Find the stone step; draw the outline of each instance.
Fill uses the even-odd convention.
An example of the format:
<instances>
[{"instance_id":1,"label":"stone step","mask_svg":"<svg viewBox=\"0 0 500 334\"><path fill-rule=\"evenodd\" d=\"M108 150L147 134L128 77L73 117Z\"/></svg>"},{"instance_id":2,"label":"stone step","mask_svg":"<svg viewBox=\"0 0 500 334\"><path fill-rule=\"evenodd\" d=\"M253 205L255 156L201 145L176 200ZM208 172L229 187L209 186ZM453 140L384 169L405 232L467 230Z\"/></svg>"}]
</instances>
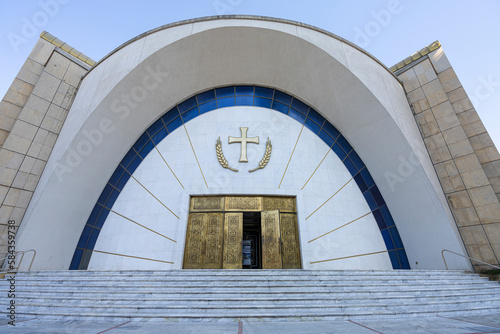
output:
<instances>
[{"instance_id":1,"label":"stone step","mask_svg":"<svg viewBox=\"0 0 500 334\"><path fill-rule=\"evenodd\" d=\"M190 322L234 322L239 320L243 320L249 322L257 322L268 321L272 322L297 321L312 321L365 320L398 319L402 316L406 318L420 318L426 316L433 316L452 317L488 314L498 312L498 308L482 307L465 310L461 309L431 312L396 313L387 311L370 312L359 312L355 314L343 313L319 314L295 314L290 316L284 315L253 314L249 313L244 315L234 316L230 314L220 314L207 316L203 314L189 313L176 315L175 317L159 317L155 315L147 316L138 316L134 313L126 315L117 315L101 313L84 313L76 316L71 311L67 313L61 313L41 314L34 312L24 313L27 318L39 318L44 320L61 321L70 321L74 320L115 322L134 321L161 321Z\"/></svg>"},{"instance_id":2,"label":"stone step","mask_svg":"<svg viewBox=\"0 0 500 334\"><path fill-rule=\"evenodd\" d=\"M45 285L28 287L16 286L16 291L23 294L34 293L54 293L58 294L65 293L113 293L144 294L177 294L181 295L194 294L250 294L285 293L291 294L322 293L334 294L339 293L380 293L384 294L389 293L426 293L440 291L463 291L463 293L486 290L492 293L500 292L500 284L493 282L489 282L484 284L478 284L474 286L454 286L450 285L440 286L402 286L384 285L378 286L374 285L366 286L350 286L346 288L340 287L301 287L301 289L289 289L289 287L275 287L271 288L260 287L252 289L242 288L212 288L208 289L203 287L189 288L176 288L166 287L158 288L135 286L131 286L126 288L105 286L104 289L99 289L95 286L91 287L79 286L81 287L53 287L49 285ZM4 289L0 295L6 295L8 289Z\"/></svg>"},{"instance_id":3,"label":"stone step","mask_svg":"<svg viewBox=\"0 0 500 334\"><path fill-rule=\"evenodd\" d=\"M361 297L353 297L347 295L343 297L317 297L313 298L309 297L293 298L285 296L279 297L272 296L265 298L238 297L238 298L225 297L197 298L192 297L162 298L149 298L138 301L138 298L105 298L96 295L94 299L88 296L84 299L77 297L63 297L55 296L50 298L36 297L28 297L16 296L16 305L45 305L48 301L52 304L65 305L76 305L89 307L99 305L135 305L139 303L144 306L165 305L183 305L187 306L198 305L208 306L213 305L222 305L226 306L243 305L248 306L261 305L307 305L311 304L328 305L349 305L366 303L379 304L385 304L412 305L416 303L443 303L466 302L476 301L477 297L481 296L482 300L493 301L499 301L500 298L490 294L474 295L455 295L433 296L424 296L420 297L414 296L404 296L382 297L375 296ZM1 298L0 303L8 301L8 298Z\"/></svg>"},{"instance_id":4,"label":"stone step","mask_svg":"<svg viewBox=\"0 0 500 334\"><path fill-rule=\"evenodd\" d=\"M344 271L272 270L175 270L171 271L122 271L116 272L60 271L25 272L16 274L16 313L23 316L59 320L87 319L128 320L132 319L181 321L185 320L214 321L233 321L237 319L257 320L316 319L328 320L379 317L393 317L403 314L410 316L478 314L498 311L500 307L500 285L474 274L451 271ZM0 304L8 305L7 293L10 284L5 279L0 282Z\"/></svg>"},{"instance_id":5,"label":"stone step","mask_svg":"<svg viewBox=\"0 0 500 334\"><path fill-rule=\"evenodd\" d=\"M328 291L303 293L295 291L289 292L266 291L257 293L250 294L246 292L228 293L224 291L220 292L209 292L203 291L199 292L179 293L172 293L153 290L139 293L118 291L119 292L93 291L68 291L64 292L38 291L30 291L16 290L16 298L31 297L49 300L57 298L68 298L72 297L82 299L86 298L95 300L107 296L112 299L129 297L138 300L146 300L153 297L164 298L192 298L196 299L203 298L247 298L249 295L261 298L323 298L345 299L356 298L381 298L388 297L395 298L399 297L404 298L421 298L453 296L487 297L493 295L500 294L500 288L493 289L489 288L480 288L476 289L421 290L411 291L370 291L334 292ZM7 293L0 295L2 299L7 298Z\"/></svg>"},{"instance_id":6,"label":"stone step","mask_svg":"<svg viewBox=\"0 0 500 334\"><path fill-rule=\"evenodd\" d=\"M23 289L32 290L41 287L48 291L62 291L89 290L89 289L111 291L136 291L145 292L151 290L169 292L221 292L225 291L229 292L241 290L247 293L255 293L265 291L272 289L277 292L304 291L302 292L324 291L328 292L370 290L376 289L380 291L385 290L396 290L400 291L405 290L411 291L423 289L424 290L439 288L446 290L459 288L466 289L477 287L488 287L495 288L499 286L496 282L484 281L486 282L469 282L465 283L455 282L441 284L438 282L429 282L417 284L394 283L390 282L385 283L369 282L365 282L358 284L347 282L309 284L298 284L296 283L284 284L277 282L269 282L262 284L231 285L222 283L212 284L199 284L195 285L187 284L170 285L160 284L136 285L125 282L97 282L84 285L76 284L57 284L51 283L26 285L16 284L16 289L21 292ZM0 289L0 294L7 291L9 287L5 286Z\"/></svg>"},{"instance_id":7,"label":"stone step","mask_svg":"<svg viewBox=\"0 0 500 334\"><path fill-rule=\"evenodd\" d=\"M360 282L356 284L353 282L323 282L315 284L314 282L305 282L301 283L293 282L268 282L256 283L254 282L245 284L224 282L215 282L203 284L190 284L179 282L180 283L167 284L159 282L149 282L141 285L123 281L121 282L91 282L84 284L78 284L66 282L51 282L48 284L42 282L30 284L24 284L16 282L17 289L33 289L39 287L43 287L49 290L65 291L68 290L85 290L92 289L112 291L121 290L146 290L154 288L163 291L170 291L172 292L182 290L197 291L197 289L202 289L208 291L218 291L222 290L235 291L239 289L243 289L247 291L258 291L264 289L279 289L277 290L290 289L308 291L319 289L343 290L342 291L357 289L384 289L391 288L395 286L400 290L406 290L425 289L444 286L447 288L472 288L482 286L495 288L499 285L494 282L485 281L455 282L446 282L442 283L429 281L416 283L400 282ZM0 294L7 291L7 287L0 289Z\"/></svg>"},{"instance_id":8,"label":"stone step","mask_svg":"<svg viewBox=\"0 0 500 334\"><path fill-rule=\"evenodd\" d=\"M80 309L85 310L89 308L97 312L114 313L128 313L134 311L138 313L163 313L174 314L185 312L189 310L200 313L220 313L221 311L238 312L242 312L249 311L266 313L267 312L281 313L302 311L315 312L330 312L345 309L345 305L297 304L279 305L267 304L249 305L186 305L182 304L154 305L144 305L139 301L134 305L97 305L97 306L77 304L71 305L71 309L78 313ZM372 308L397 311L422 309L429 310L437 309L442 310L449 309L453 309L459 306L466 308L478 306L500 306L500 296L496 298L488 300L484 300L479 303L476 301L456 301L452 303L432 302L388 305L379 303L365 303L349 305L349 311L357 311ZM16 310L22 311L23 309L28 310L32 307L36 307L38 311L42 312L51 310L68 308L68 305L54 304L49 306L21 302L16 304Z\"/></svg>"},{"instance_id":9,"label":"stone step","mask_svg":"<svg viewBox=\"0 0 500 334\"><path fill-rule=\"evenodd\" d=\"M171 277L180 276L185 277L192 276L196 277L205 276L230 277L239 277L248 276L256 278L261 277L275 277L286 276L299 277L303 276L307 277L328 276L354 277L359 276L365 276L372 277L377 276L400 277L414 277L421 276L436 277L440 276L461 277L465 275L470 276L476 276L475 274L458 271L436 271L414 270L376 271L365 270L367 271L354 270L352 271L346 270L331 270L327 271L305 270L187 270L153 271L64 271L42 271L18 272L17 275L29 277L33 276L56 277L64 276L71 277L87 277L96 275L100 277L115 276L132 276L136 275L149 276L162 276Z\"/></svg>"},{"instance_id":10,"label":"stone step","mask_svg":"<svg viewBox=\"0 0 500 334\"><path fill-rule=\"evenodd\" d=\"M476 314L485 314L499 311L497 305L453 305L445 307L427 308L413 308L409 307L403 310L397 307L393 309L384 307L374 308L376 307L355 309L342 307L331 309L320 308L316 309L302 309L293 311L286 309L269 311L253 308L242 310L230 310L226 309L222 312L201 312L192 308L174 313L158 312L151 312L152 308L140 314L135 309L128 313L108 313L98 309L87 310L76 313L75 309L65 309L49 308L35 311L18 309L19 313L27 317L32 316L43 319L52 320L75 320L79 319L92 320L134 320L158 320L162 321L205 320L219 321L224 320L234 321L236 319L240 319L260 321L273 320L333 320L381 318L390 318L402 316L415 317L434 315L453 316Z\"/></svg>"},{"instance_id":11,"label":"stone step","mask_svg":"<svg viewBox=\"0 0 500 334\"><path fill-rule=\"evenodd\" d=\"M191 283L198 282L203 284L213 282L235 282L245 284L249 282L300 282L301 284L305 282L347 282L346 278L341 276L318 276L314 277L308 276L301 276L297 277L289 276L276 276L272 278L259 276L259 277L246 276L242 277L238 276L229 277L207 276L175 276L171 277L165 276L151 276L153 275L143 276L134 275L129 277L125 277L117 276L112 278L108 277L101 277L99 281L105 281L109 280L114 282L118 281L137 282L151 282L176 283L180 282L184 283L188 282ZM409 283L416 283L437 280L433 277L395 277L385 276L373 278L374 277L366 277L356 276L348 279L348 282L357 283L367 281ZM37 276L30 277L20 276L15 276L16 282L22 283L41 282L46 282L49 278L51 282L96 282L96 279L92 277L63 277L59 276L50 278ZM487 281L489 278L477 276L464 276L454 277L441 277L438 282L447 282L451 281L462 282L468 282Z\"/></svg>"},{"instance_id":12,"label":"stone step","mask_svg":"<svg viewBox=\"0 0 500 334\"><path fill-rule=\"evenodd\" d=\"M59 276L61 275L73 277L106 276L124 276L128 275L161 276L175 277L176 276L216 276L220 277L249 276L257 277L262 276L268 277L289 276L296 276L294 277L306 276L310 277L317 276L330 276L334 275L339 276L399 276L406 277L429 276L435 277L448 276L476 276L476 274L471 272L448 270L450 271L414 270L371 271L369 270L273 270L264 270L260 269L256 270L238 269L234 270L228 269L217 269L191 270L183 269L179 270L149 271L147 270L113 271L67 270L39 271L18 271L17 274L27 276Z\"/></svg>"}]
</instances>

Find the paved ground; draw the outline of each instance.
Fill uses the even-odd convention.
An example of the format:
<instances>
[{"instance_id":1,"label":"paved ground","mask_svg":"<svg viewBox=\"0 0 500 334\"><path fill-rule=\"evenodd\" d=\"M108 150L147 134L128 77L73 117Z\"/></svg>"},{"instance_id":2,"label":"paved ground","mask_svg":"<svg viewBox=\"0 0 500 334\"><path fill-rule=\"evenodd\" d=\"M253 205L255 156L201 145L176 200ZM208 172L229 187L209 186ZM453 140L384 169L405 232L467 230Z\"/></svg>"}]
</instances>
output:
<instances>
[{"instance_id":1,"label":"paved ground","mask_svg":"<svg viewBox=\"0 0 500 334\"><path fill-rule=\"evenodd\" d=\"M427 333L440 334L473 334L500 333L500 313L496 314L456 317L452 318L444 317L430 317L375 320L339 321L293 322L249 322L177 323L160 322L156 321L150 322L107 322L67 321L18 320L15 327L8 324L6 320L0 321L0 333L69 333L73 334L124 333L172 333L179 334L183 333L222 334L245 334L284 333L288 334L301 333L313 334L340 333L367 334L379 333L390 334L423 334Z\"/></svg>"}]
</instances>

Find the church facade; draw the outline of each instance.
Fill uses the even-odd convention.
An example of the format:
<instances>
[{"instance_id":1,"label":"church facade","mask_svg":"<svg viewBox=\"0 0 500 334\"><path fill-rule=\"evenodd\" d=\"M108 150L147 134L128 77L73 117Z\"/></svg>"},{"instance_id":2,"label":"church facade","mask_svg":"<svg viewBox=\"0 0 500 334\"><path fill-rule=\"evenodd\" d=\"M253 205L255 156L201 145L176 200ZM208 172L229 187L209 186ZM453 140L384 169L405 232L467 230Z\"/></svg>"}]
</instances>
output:
<instances>
[{"instance_id":1,"label":"church facade","mask_svg":"<svg viewBox=\"0 0 500 334\"><path fill-rule=\"evenodd\" d=\"M114 270L127 269L368 269L445 269L442 253L444 249L498 266L500 255L500 157L438 42L433 43L390 69L358 46L321 29L292 21L248 16L229 16L196 19L170 24L145 33L120 46L97 63L48 33L43 34L2 102L1 159L2 246L7 247L9 224L17 226L16 251L37 250L32 269ZM469 270L479 264L449 252L445 260L449 268Z\"/></svg>"}]
</instances>

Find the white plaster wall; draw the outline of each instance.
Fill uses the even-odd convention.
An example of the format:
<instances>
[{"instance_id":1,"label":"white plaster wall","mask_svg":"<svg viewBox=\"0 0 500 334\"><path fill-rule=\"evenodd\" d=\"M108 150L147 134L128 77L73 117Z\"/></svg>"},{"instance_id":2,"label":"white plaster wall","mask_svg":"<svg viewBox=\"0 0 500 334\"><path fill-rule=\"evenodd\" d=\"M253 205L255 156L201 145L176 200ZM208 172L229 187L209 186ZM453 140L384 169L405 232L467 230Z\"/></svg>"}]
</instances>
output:
<instances>
[{"instance_id":1,"label":"white plaster wall","mask_svg":"<svg viewBox=\"0 0 500 334\"><path fill-rule=\"evenodd\" d=\"M206 186L183 127L178 128L158 145L158 149L184 187L180 185L156 150L152 150L133 175L140 182L180 218L174 216L135 181L131 178L113 206L113 210L143 225L176 241L171 241L110 212L94 249L101 251L172 262L168 264L94 252L88 268L95 270L117 269L181 269L182 265L190 195L221 194L296 195L303 269L392 269L388 253L312 264L312 262L387 250L373 215L369 215L316 241L309 241L370 212L368 205L355 182L351 182L307 220L310 215L351 179L351 175L333 151L321 162L330 148L308 129L304 128L280 188L278 188L302 127L300 123L276 111L255 107L227 107L201 115L185 124L209 188ZM249 163L239 163L240 144L227 144L228 136L240 136L241 126L248 127L248 137L259 136L259 145L247 144ZM220 135L224 153L230 165L240 171L234 172L221 168L215 153L215 142ZM265 168L252 173L247 172L257 166L264 153L268 136L272 142L273 148L270 162ZM311 178L314 170L320 165L317 171ZM301 190L309 178L307 186Z\"/></svg>"},{"instance_id":2,"label":"white plaster wall","mask_svg":"<svg viewBox=\"0 0 500 334\"><path fill-rule=\"evenodd\" d=\"M393 215L406 248L411 266L418 262L421 269L444 269L440 251L444 248L466 254L440 189L435 188L437 178L426 156L416 161L411 174L401 175L401 160L425 149L408 106L403 103L405 96L397 80L381 73L388 70L366 54L339 40L315 30L289 23L247 18L188 23L152 34L132 42L103 61L85 77L28 209L18 235L18 249L36 248L38 253L33 269L67 269L84 225L99 195L114 169L134 142L150 124L168 109L195 93L214 87L233 84L253 84L274 87L293 95L315 108L343 133L367 165ZM147 98L138 102L124 118L113 109L113 104L142 84L147 68L158 68L168 74L154 90L148 91ZM77 161L72 163L75 150L88 140L88 134L98 130L103 119L110 120L113 130L103 134L102 139ZM457 257L449 262L452 269L470 269L470 262ZM391 173L400 176L401 181L392 186L386 177ZM61 175L61 168L69 167L69 171ZM172 28L172 37L165 37Z\"/></svg>"}]
</instances>

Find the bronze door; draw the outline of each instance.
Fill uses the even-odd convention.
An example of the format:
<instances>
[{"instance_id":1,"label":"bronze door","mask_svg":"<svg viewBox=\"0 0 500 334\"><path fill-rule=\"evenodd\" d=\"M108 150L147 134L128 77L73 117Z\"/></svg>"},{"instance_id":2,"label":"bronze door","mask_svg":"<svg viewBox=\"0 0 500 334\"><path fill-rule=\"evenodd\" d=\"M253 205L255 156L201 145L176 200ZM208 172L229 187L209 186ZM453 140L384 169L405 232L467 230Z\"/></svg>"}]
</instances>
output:
<instances>
[{"instance_id":1,"label":"bronze door","mask_svg":"<svg viewBox=\"0 0 500 334\"><path fill-rule=\"evenodd\" d=\"M278 209L271 211L263 211L261 214L262 247L262 269L280 269L282 268L280 231L279 223L280 217Z\"/></svg>"},{"instance_id":2,"label":"bronze door","mask_svg":"<svg viewBox=\"0 0 500 334\"><path fill-rule=\"evenodd\" d=\"M223 222L223 213L193 213L189 215L184 259L184 269L220 269L222 265Z\"/></svg>"},{"instance_id":3,"label":"bronze door","mask_svg":"<svg viewBox=\"0 0 500 334\"><path fill-rule=\"evenodd\" d=\"M282 261L282 269L301 269L301 264L298 233L297 216L291 213L280 213L280 223L281 239Z\"/></svg>"},{"instance_id":4,"label":"bronze door","mask_svg":"<svg viewBox=\"0 0 500 334\"><path fill-rule=\"evenodd\" d=\"M243 261L242 256L243 223L243 213L226 213L224 221L224 242L223 269L242 269L242 265Z\"/></svg>"}]
</instances>

